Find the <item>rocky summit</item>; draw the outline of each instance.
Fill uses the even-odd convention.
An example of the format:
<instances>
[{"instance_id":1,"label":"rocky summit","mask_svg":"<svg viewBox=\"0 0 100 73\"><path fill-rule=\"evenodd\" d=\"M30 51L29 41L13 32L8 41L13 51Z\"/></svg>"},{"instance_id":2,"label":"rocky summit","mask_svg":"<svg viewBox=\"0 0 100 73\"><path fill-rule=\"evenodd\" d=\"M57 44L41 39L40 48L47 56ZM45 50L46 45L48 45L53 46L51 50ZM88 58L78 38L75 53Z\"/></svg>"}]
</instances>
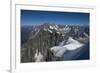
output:
<instances>
[{"instance_id":1,"label":"rocky summit","mask_svg":"<svg viewBox=\"0 0 100 73\"><path fill-rule=\"evenodd\" d=\"M41 25L26 26L22 26L21 29L21 61L22 63L27 62L40 62L51 61L55 61L72 60L78 60L89 59L89 34L90 36L89 31L89 26L72 25L66 24L67 25L59 24L55 24L45 23ZM77 55L76 57L74 56Z\"/></svg>"}]
</instances>

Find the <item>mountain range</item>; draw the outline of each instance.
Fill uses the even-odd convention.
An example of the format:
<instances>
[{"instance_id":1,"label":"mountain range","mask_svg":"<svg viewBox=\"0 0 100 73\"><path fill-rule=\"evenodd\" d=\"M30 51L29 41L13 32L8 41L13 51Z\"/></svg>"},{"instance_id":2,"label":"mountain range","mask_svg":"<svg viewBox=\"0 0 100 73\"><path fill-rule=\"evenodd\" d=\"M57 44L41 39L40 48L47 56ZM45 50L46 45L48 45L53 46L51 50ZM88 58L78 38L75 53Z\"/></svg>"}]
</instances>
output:
<instances>
[{"instance_id":1,"label":"mountain range","mask_svg":"<svg viewBox=\"0 0 100 73\"><path fill-rule=\"evenodd\" d=\"M57 61L74 60L82 60L89 59L89 35L90 37L89 30L89 26L72 25L68 25L68 24L66 25L45 23L41 25L26 26L22 26L21 29L21 60L22 64L24 62L40 62L44 61L42 62L49 61Z\"/></svg>"}]
</instances>

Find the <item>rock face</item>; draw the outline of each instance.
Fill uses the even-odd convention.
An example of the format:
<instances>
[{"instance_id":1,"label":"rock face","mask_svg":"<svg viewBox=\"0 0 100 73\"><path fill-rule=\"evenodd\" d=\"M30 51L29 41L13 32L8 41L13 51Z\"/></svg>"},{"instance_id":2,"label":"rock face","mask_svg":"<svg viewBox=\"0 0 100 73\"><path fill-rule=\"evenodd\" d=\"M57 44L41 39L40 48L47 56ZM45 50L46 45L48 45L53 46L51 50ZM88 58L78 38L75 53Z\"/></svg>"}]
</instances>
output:
<instances>
[{"instance_id":1,"label":"rock face","mask_svg":"<svg viewBox=\"0 0 100 73\"><path fill-rule=\"evenodd\" d=\"M51 61L66 60L64 59L65 57L64 53L65 54L68 52L65 50L61 57L57 57L53 51L51 51L51 48L56 46L61 47L60 50L62 49L62 46L65 46L71 42L67 41L71 38L70 37L76 41L77 41L81 44L87 45L85 44L89 43L89 27L87 26L82 26L76 25L78 26L72 25L60 25L45 23L46 24L36 26L32 26L25 28L25 27L24 25L21 29L21 61L22 63L27 62L38 62L47 61ZM88 47L87 49L89 49Z\"/></svg>"}]
</instances>

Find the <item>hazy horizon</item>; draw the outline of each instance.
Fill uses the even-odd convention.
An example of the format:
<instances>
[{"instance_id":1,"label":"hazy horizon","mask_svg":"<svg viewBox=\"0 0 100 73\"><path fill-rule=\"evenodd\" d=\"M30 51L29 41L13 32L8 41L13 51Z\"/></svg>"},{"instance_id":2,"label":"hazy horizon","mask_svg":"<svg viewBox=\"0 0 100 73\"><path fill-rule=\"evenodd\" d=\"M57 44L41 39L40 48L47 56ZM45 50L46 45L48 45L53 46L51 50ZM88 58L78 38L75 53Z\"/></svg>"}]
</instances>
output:
<instances>
[{"instance_id":1,"label":"hazy horizon","mask_svg":"<svg viewBox=\"0 0 100 73\"><path fill-rule=\"evenodd\" d=\"M41 25L45 23L56 24L60 25L58 24L65 25L83 25L81 26L85 25L83 26L89 26L89 13L85 13L73 12L62 12L50 11L46 11L32 10L21 10L21 26L27 25L28 26L37 25Z\"/></svg>"}]
</instances>

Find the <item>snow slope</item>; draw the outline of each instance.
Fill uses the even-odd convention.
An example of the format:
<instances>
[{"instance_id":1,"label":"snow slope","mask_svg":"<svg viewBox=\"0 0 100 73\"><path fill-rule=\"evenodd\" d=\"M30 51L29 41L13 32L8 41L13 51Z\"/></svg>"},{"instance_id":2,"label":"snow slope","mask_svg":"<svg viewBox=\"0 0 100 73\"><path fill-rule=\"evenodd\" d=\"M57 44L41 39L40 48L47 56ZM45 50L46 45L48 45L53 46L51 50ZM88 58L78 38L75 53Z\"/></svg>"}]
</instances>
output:
<instances>
[{"instance_id":1,"label":"snow slope","mask_svg":"<svg viewBox=\"0 0 100 73\"><path fill-rule=\"evenodd\" d=\"M84 45L75 40L70 37L69 38L67 44L68 42L68 44L62 47L66 47L68 51L69 50L74 50Z\"/></svg>"},{"instance_id":2,"label":"snow slope","mask_svg":"<svg viewBox=\"0 0 100 73\"><path fill-rule=\"evenodd\" d=\"M56 57L62 57L63 54L68 50L68 51L71 50L75 50L83 46L84 45L75 40L71 37L70 36L66 44L67 45L59 46L55 46L51 48L50 49Z\"/></svg>"}]
</instances>

